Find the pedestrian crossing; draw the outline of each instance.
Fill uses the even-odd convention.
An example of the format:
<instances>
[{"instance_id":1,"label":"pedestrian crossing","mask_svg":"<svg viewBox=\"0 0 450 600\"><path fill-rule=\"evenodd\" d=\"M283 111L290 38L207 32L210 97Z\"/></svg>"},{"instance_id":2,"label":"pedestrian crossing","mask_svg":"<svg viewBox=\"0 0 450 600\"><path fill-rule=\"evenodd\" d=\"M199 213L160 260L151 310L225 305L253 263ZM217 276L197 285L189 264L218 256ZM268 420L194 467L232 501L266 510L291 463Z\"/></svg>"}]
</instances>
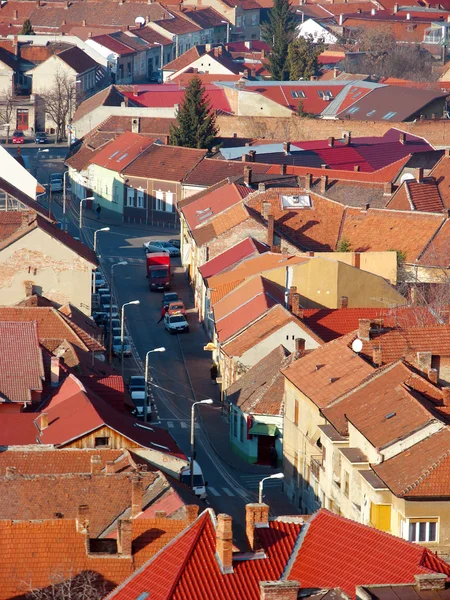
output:
<instances>
[{"instance_id":1,"label":"pedestrian crossing","mask_svg":"<svg viewBox=\"0 0 450 600\"><path fill-rule=\"evenodd\" d=\"M273 473L266 474L244 475L240 476L240 481L245 488L249 490L258 490L259 486L259 482L264 478L277 472L275 469ZM282 480L278 479L267 479L264 483L264 489L282 489Z\"/></svg>"},{"instance_id":2,"label":"pedestrian crossing","mask_svg":"<svg viewBox=\"0 0 450 600\"><path fill-rule=\"evenodd\" d=\"M129 264L134 265L145 265L146 261L145 258L126 257L112 256L107 256L109 257L104 257L104 260L110 263L115 263L123 261L125 261Z\"/></svg>"},{"instance_id":3,"label":"pedestrian crossing","mask_svg":"<svg viewBox=\"0 0 450 600\"><path fill-rule=\"evenodd\" d=\"M167 425L168 429L174 429L178 428L185 429L190 429L190 422L181 420L176 420L172 419L167 421ZM200 429L200 426L197 422L195 425L195 429L198 430Z\"/></svg>"}]
</instances>

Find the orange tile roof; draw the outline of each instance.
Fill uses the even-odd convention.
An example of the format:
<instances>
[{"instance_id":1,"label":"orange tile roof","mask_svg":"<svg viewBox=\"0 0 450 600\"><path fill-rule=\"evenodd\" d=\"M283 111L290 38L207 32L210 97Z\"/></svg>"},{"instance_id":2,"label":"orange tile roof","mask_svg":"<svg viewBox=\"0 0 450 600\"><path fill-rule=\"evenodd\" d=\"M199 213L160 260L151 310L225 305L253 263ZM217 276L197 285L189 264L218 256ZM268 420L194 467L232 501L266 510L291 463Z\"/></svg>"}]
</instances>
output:
<instances>
[{"instance_id":1,"label":"orange tile roof","mask_svg":"<svg viewBox=\"0 0 450 600\"><path fill-rule=\"evenodd\" d=\"M398 190L394 194L389 202L388 207L392 209L398 208L402 210L415 210L425 212L435 212L442 213L444 206L439 193L439 187L434 179L428 178L420 182L413 180L405 180Z\"/></svg>"},{"instance_id":2,"label":"orange tile roof","mask_svg":"<svg viewBox=\"0 0 450 600\"><path fill-rule=\"evenodd\" d=\"M316 405L320 408L326 407L339 397L357 386L375 371L368 363L349 348L348 344L351 339L348 335L326 344L294 362L282 372L286 378Z\"/></svg>"},{"instance_id":3,"label":"orange tile roof","mask_svg":"<svg viewBox=\"0 0 450 600\"><path fill-rule=\"evenodd\" d=\"M301 331L304 328L321 346L323 342L311 329L280 304L277 304L271 308L260 318L255 321L244 331L222 345L221 350L230 357L237 357L241 356L247 351L252 348L287 324L294 323L298 325Z\"/></svg>"},{"instance_id":4,"label":"orange tile roof","mask_svg":"<svg viewBox=\"0 0 450 600\"><path fill-rule=\"evenodd\" d=\"M433 237L431 238L418 258L418 264L424 266L431 266L441 268L447 268L450 264L450 247L448 242L449 238L450 224L450 219L447 218Z\"/></svg>"},{"instance_id":5,"label":"orange tile roof","mask_svg":"<svg viewBox=\"0 0 450 600\"><path fill-rule=\"evenodd\" d=\"M133 519L133 546L134 568L138 569L165 547L168 543L185 529L187 524L185 520L181 519L157 518L150 519L146 518L141 519Z\"/></svg>"},{"instance_id":6,"label":"orange tile roof","mask_svg":"<svg viewBox=\"0 0 450 600\"><path fill-rule=\"evenodd\" d=\"M390 459L372 467L375 472L396 496L407 498L418 498L423 499L433 497L444 498L450 496L450 429L446 427Z\"/></svg>"},{"instance_id":7,"label":"orange tile roof","mask_svg":"<svg viewBox=\"0 0 450 600\"><path fill-rule=\"evenodd\" d=\"M153 140L147 137L134 133L128 131L119 136L91 158L90 163L97 165L106 169L119 172L121 171L141 154L146 148L152 144Z\"/></svg>"},{"instance_id":8,"label":"orange tile roof","mask_svg":"<svg viewBox=\"0 0 450 600\"><path fill-rule=\"evenodd\" d=\"M440 196L446 208L450 208L450 156L445 155L441 157L441 158L431 171L429 175L433 177L437 183L439 191Z\"/></svg>"},{"instance_id":9,"label":"orange tile roof","mask_svg":"<svg viewBox=\"0 0 450 600\"><path fill-rule=\"evenodd\" d=\"M234 227L246 221L250 217L244 205L238 204L225 210L212 219L207 223L201 225L191 232L194 239L197 245L201 246L220 236L222 234L230 230Z\"/></svg>"},{"instance_id":10,"label":"orange tile roof","mask_svg":"<svg viewBox=\"0 0 450 600\"><path fill-rule=\"evenodd\" d=\"M206 154L206 150L197 149L172 146L166 146L159 144L151 144L142 153L126 166L122 170L123 174L127 176L145 177L145 178L168 181L180 181L203 159Z\"/></svg>"},{"instance_id":11,"label":"orange tile roof","mask_svg":"<svg viewBox=\"0 0 450 600\"><path fill-rule=\"evenodd\" d=\"M440 399L441 395L437 389L402 363L394 363L388 367L384 367L378 370L366 381L355 390L322 411L325 417L342 435L348 435L348 422L352 423L374 447L381 448L437 420L436 413L432 411L433 404L426 401L425 396L421 394L421 390L428 390Z\"/></svg>"}]
</instances>

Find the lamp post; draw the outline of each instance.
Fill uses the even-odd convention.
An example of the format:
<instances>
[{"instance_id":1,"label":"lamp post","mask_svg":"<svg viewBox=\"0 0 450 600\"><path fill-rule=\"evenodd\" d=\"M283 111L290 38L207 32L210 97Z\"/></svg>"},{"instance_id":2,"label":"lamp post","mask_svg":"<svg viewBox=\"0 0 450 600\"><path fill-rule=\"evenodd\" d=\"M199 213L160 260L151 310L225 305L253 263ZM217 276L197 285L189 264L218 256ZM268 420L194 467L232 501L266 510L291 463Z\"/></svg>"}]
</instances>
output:
<instances>
[{"instance_id":1,"label":"lamp post","mask_svg":"<svg viewBox=\"0 0 450 600\"><path fill-rule=\"evenodd\" d=\"M213 404L213 399L207 399L199 401L193 403L191 409L191 420L190 443L190 486L192 490L194 487L194 471L195 437L195 406L201 404Z\"/></svg>"},{"instance_id":2,"label":"lamp post","mask_svg":"<svg viewBox=\"0 0 450 600\"><path fill-rule=\"evenodd\" d=\"M145 379L145 389L144 412L144 422L147 422L148 418L148 406L147 402L148 390L148 372L149 354L156 352L165 352L165 347L159 347L154 349L147 352L146 354L145 367L145 371L144 375Z\"/></svg>"},{"instance_id":3,"label":"lamp post","mask_svg":"<svg viewBox=\"0 0 450 600\"><path fill-rule=\"evenodd\" d=\"M67 232L66 213L66 186L67 182L66 181L66 177L68 173L67 169L63 175L63 230Z\"/></svg>"},{"instance_id":4,"label":"lamp post","mask_svg":"<svg viewBox=\"0 0 450 600\"><path fill-rule=\"evenodd\" d=\"M221 20L221 24L222 23L226 24L226 42L228 45L229 41L230 25L229 21L223 20Z\"/></svg>"},{"instance_id":5,"label":"lamp post","mask_svg":"<svg viewBox=\"0 0 450 600\"><path fill-rule=\"evenodd\" d=\"M96 255L97 247L97 234L100 232L106 232L110 231L110 229L109 227L105 227L94 231L94 252Z\"/></svg>"},{"instance_id":6,"label":"lamp post","mask_svg":"<svg viewBox=\"0 0 450 600\"><path fill-rule=\"evenodd\" d=\"M81 80L75 80L69 84L68 105L69 126L68 133L68 145L70 148L72 141L72 87L77 85L81 83Z\"/></svg>"},{"instance_id":7,"label":"lamp post","mask_svg":"<svg viewBox=\"0 0 450 600\"><path fill-rule=\"evenodd\" d=\"M124 377L124 319L125 307L129 305L139 305L141 301L137 300L135 300L123 304L121 310L121 370L122 380Z\"/></svg>"},{"instance_id":8,"label":"lamp post","mask_svg":"<svg viewBox=\"0 0 450 600\"><path fill-rule=\"evenodd\" d=\"M112 362L112 296L110 302L109 326L108 350L108 361L110 365ZM114 272L114 268L117 266L128 265L127 261L122 261L117 263L116 263L111 266L110 275L110 290L113 290Z\"/></svg>"},{"instance_id":9,"label":"lamp post","mask_svg":"<svg viewBox=\"0 0 450 600\"><path fill-rule=\"evenodd\" d=\"M276 473L274 474L269 476L262 479L259 483L259 495L258 502L261 504L263 501L263 487L264 481L271 479L283 479L285 474L281 473Z\"/></svg>"},{"instance_id":10,"label":"lamp post","mask_svg":"<svg viewBox=\"0 0 450 600\"><path fill-rule=\"evenodd\" d=\"M80 200L79 213L79 231L80 239L81 239L82 219L83 202L87 201L88 200L92 200L96 199L92 196L88 197L87 197Z\"/></svg>"}]
</instances>

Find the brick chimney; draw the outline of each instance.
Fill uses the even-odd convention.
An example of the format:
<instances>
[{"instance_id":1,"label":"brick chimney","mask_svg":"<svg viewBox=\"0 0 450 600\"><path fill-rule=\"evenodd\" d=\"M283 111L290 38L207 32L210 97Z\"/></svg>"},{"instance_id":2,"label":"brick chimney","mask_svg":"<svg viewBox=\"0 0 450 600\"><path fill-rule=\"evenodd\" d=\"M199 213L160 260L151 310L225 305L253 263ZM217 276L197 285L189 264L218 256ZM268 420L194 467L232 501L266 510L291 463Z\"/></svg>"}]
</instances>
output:
<instances>
[{"instance_id":1,"label":"brick chimney","mask_svg":"<svg viewBox=\"0 0 450 600\"><path fill-rule=\"evenodd\" d=\"M438 382L438 370L434 368L432 368L428 370L428 378L432 383L437 384Z\"/></svg>"},{"instance_id":2,"label":"brick chimney","mask_svg":"<svg viewBox=\"0 0 450 600\"><path fill-rule=\"evenodd\" d=\"M18 14L18 10L14 10L13 13L13 19L16 20L17 20L19 15Z\"/></svg>"},{"instance_id":3,"label":"brick chimney","mask_svg":"<svg viewBox=\"0 0 450 600\"><path fill-rule=\"evenodd\" d=\"M260 182L258 185L258 192L260 192L262 193L266 191L266 184L264 182Z\"/></svg>"},{"instance_id":4,"label":"brick chimney","mask_svg":"<svg viewBox=\"0 0 450 600\"><path fill-rule=\"evenodd\" d=\"M26 280L28 281L24 281L25 295L27 298L32 296L33 294L34 282L32 281Z\"/></svg>"},{"instance_id":5,"label":"brick chimney","mask_svg":"<svg viewBox=\"0 0 450 600\"><path fill-rule=\"evenodd\" d=\"M132 555L132 519L120 519L118 523L117 543L118 553L122 555L128 556Z\"/></svg>"},{"instance_id":6,"label":"brick chimney","mask_svg":"<svg viewBox=\"0 0 450 600\"><path fill-rule=\"evenodd\" d=\"M306 341L304 338L296 338L295 341L295 353L294 357L296 361L298 359L300 358L304 355L305 351L305 347Z\"/></svg>"},{"instance_id":7,"label":"brick chimney","mask_svg":"<svg viewBox=\"0 0 450 600\"><path fill-rule=\"evenodd\" d=\"M348 146L351 145L351 132L349 131L344 133L344 145Z\"/></svg>"},{"instance_id":8,"label":"brick chimney","mask_svg":"<svg viewBox=\"0 0 450 600\"><path fill-rule=\"evenodd\" d=\"M251 150L248 152L249 158L249 162L255 162L256 151L255 150Z\"/></svg>"},{"instance_id":9,"label":"brick chimney","mask_svg":"<svg viewBox=\"0 0 450 600\"><path fill-rule=\"evenodd\" d=\"M301 584L297 581L284 581L260 581L260 600L297 600Z\"/></svg>"},{"instance_id":10,"label":"brick chimney","mask_svg":"<svg viewBox=\"0 0 450 600\"><path fill-rule=\"evenodd\" d=\"M307 173L305 176L305 190L307 191L311 191L312 183L312 175L311 173Z\"/></svg>"},{"instance_id":11,"label":"brick chimney","mask_svg":"<svg viewBox=\"0 0 450 600\"><path fill-rule=\"evenodd\" d=\"M232 538L232 517L225 514L220 514L217 516L216 539L216 557L219 563L219 565L223 574L233 573L232 558L232 549L233 545Z\"/></svg>"},{"instance_id":12,"label":"brick chimney","mask_svg":"<svg viewBox=\"0 0 450 600\"><path fill-rule=\"evenodd\" d=\"M50 377L51 385L52 387L56 387L59 385L60 371L60 362L58 357L54 356L51 357Z\"/></svg>"},{"instance_id":13,"label":"brick chimney","mask_svg":"<svg viewBox=\"0 0 450 600\"><path fill-rule=\"evenodd\" d=\"M339 307L340 309L344 309L348 308L348 297L346 296L341 296L340 298Z\"/></svg>"},{"instance_id":14,"label":"brick chimney","mask_svg":"<svg viewBox=\"0 0 450 600\"><path fill-rule=\"evenodd\" d=\"M114 461L106 461L105 466L106 474L114 474L115 472L115 465Z\"/></svg>"},{"instance_id":15,"label":"brick chimney","mask_svg":"<svg viewBox=\"0 0 450 600\"><path fill-rule=\"evenodd\" d=\"M87 533L89 525L89 509L88 505L79 505L77 512L76 523L77 533Z\"/></svg>"},{"instance_id":16,"label":"brick chimney","mask_svg":"<svg viewBox=\"0 0 450 600\"><path fill-rule=\"evenodd\" d=\"M422 372L427 373L429 369L433 368L432 367L432 353L430 352L417 352L417 366Z\"/></svg>"},{"instance_id":17,"label":"brick chimney","mask_svg":"<svg viewBox=\"0 0 450 600\"><path fill-rule=\"evenodd\" d=\"M334 147L335 138L333 136L329 136L331 137L328 137L328 146L330 147Z\"/></svg>"},{"instance_id":18,"label":"brick chimney","mask_svg":"<svg viewBox=\"0 0 450 600\"><path fill-rule=\"evenodd\" d=\"M373 358L372 358L374 365L378 367L382 365L382 348L380 347L375 347L377 348L373 348Z\"/></svg>"},{"instance_id":19,"label":"brick chimney","mask_svg":"<svg viewBox=\"0 0 450 600\"><path fill-rule=\"evenodd\" d=\"M91 474L97 474L101 472L102 468L102 463L101 456L99 455L92 455L91 458Z\"/></svg>"},{"instance_id":20,"label":"brick chimney","mask_svg":"<svg viewBox=\"0 0 450 600\"><path fill-rule=\"evenodd\" d=\"M272 248L274 241L274 216L272 215L268 215L267 222L267 245Z\"/></svg>"},{"instance_id":21,"label":"brick chimney","mask_svg":"<svg viewBox=\"0 0 450 600\"><path fill-rule=\"evenodd\" d=\"M5 470L5 475L6 479L14 479L15 475L17 474L17 470L16 467L7 466Z\"/></svg>"},{"instance_id":22,"label":"brick chimney","mask_svg":"<svg viewBox=\"0 0 450 600\"><path fill-rule=\"evenodd\" d=\"M262 204L261 215L263 219L268 220L271 208L271 206L270 202L263 202Z\"/></svg>"},{"instance_id":23,"label":"brick chimney","mask_svg":"<svg viewBox=\"0 0 450 600\"><path fill-rule=\"evenodd\" d=\"M260 542L257 533L258 527L268 527L269 519L269 505L262 503L251 503L246 505L246 534L249 545L253 552L256 552L261 549Z\"/></svg>"},{"instance_id":24,"label":"brick chimney","mask_svg":"<svg viewBox=\"0 0 450 600\"><path fill-rule=\"evenodd\" d=\"M445 590L446 586L446 581L447 577L445 574L437 573L429 573L425 574L415 574L415 582L416 586L420 591L433 590Z\"/></svg>"},{"instance_id":25,"label":"brick chimney","mask_svg":"<svg viewBox=\"0 0 450 600\"><path fill-rule=\"evenodd\" d=\"M132 477L132 489L131 512L131 516L135 517L142 512L143 504L143 482L141 478L137 477Z\"/></svg>"},{"instance_id":26,"label":"brick chimney","mask_svg":"<svg viewBox=\"0 0 450 600\"><path fill-rule=\"evenodd\" d=\"M406 134L404 132L400 132L399 136L399 140L400 144L405 145L406 143Z\"/></svg>"},{"instance_id":27,"label":"brick chimney","mask_svg":"<svg viewBox=\"0 0 450 600\"><path fill-rule=\"evenodd\" d=\"M288 155L290 152L290 142L284 142L283 144L283 148L285 155Z\"/></svg>"},{"instance_id":28,"label":"brick chimney","mask_svg":"<svg viewBox=\"0 0 450 600\"><path fill-rule=\"evenodd\" d=\"M295 295L297 292L297 288L296 286L292 286L289 288L288 295L288 308L291 312L292 310L294 293Z\"/></svg>"},{"instance_id":29,"label":"brick chimney","mask_svg":"<svg viewBox=\"0 0 450 600\"><path fill-rule=\"evenodd\" d=\"M134 85L133 88L133 95L134 97L138 97L138 89L136 85Z\"/></svg>"},{"instance_id":30,"label":"brick chimney","mask_svg":"<svg viewBox=\"0 0 450 600\"><path fill-rule=\"evenodd\" d=\"M360 166L358 165L354 165L354 172L359 172L360 170Z\"/></svg>"},{"instance_id":31,"label":"brick chimney","mask_svg":"<svg viewBox=\"0 0 450 600\"><path fill-rule=\"evenodd\" d=\"M280 167L280 173L281 175L285 175L286 173L286 164L281 164Z\"/></svg>"},{"instance_id":32,"label":"brick chimney","mask_svg":"<svg viewBox=\"0 0 450 600\"><path fill-rule=\"evenodd\" d=\"M384 185L383 195L386 196L391 196L393 192L393 186L392 182L385 182Z\"/></svg>"},{"instance_id":33,"label":"brick chimney","mask_svg":"<svg viewBox=\"0 0 450 600\"><path fill-rule=\"evenodd\" d=\"M422 183L423 181L424 169L421 167L415 169L415 178L417 182Z\"/></svg>"},{"instance_id":34,"label":"brick chimney","mask_svg":"<svg viewBox=\"0 0 450 600\"><path fill-rule=\"evenodd\" d=\"M249 158L248 154L243 154L242 157L242 162L249 162Z\"/></svg>"},{"instance_id":35,"label":"brick chimney","mask_svg":"<svg viewBox=\"0 0 450 600\"><path fill-rule=\"evenodd\" d=\"M131 120L132 126L131 131L132 129L132 133L140 133L140 117L133 117Z\"/></svg>"},{"instance_id":36,"label":"brick chimney","mask_svg":"<svg viewBox=\"0 0 450 600\"><path fill-rule=\"evenodd\" d=\"M444 387L440 390L442 391L443 399L443 405L447 407L450 407L450 387Z\"/></svg>"},{"instance_id":37,"label":"brick chimney","mask_svg":"<svg viewBox=\"0 0 450 600\"><path fill-rule=\"evenodd\" d=\"M322 194L326 193L328 184L328 176L326 175L322 175L320 181L320 191Z\"/></svg>"},{"instance_id":38,"label":"brick chimney","mask_svg":"<svg viewBox=\"0 0 450 600\"><path fill-rule=\"evenodd\" d=\"M40 430L42 431L48 427L48 413L44 412L38 416L36 420Z\"/></svg>"},{"instance_id":39,"label":"brick chimney","mask_svg":"<svg viewBox=\"0 0 450 600\"><path fill-rule=\"evenodd\" d=\"M366 341L370 341L370 335L371 323L370 319L359 319L359 323L358 334L359 339Z\"/></svg>"},{"instance_id":40,"label":"brick chimney","mask_svg":"<svg viewBox=\"0 0 450 600\"><path fill-rule=\"evenodd\" d=\"M189 524L193 522L198 516L199 510L199 506L195 505L186 505L185 507L185 511L187 524Z\"/></svg>"},{"instance_id":41,"label":"brick chimney","mask_svg":"<svg viewBox=\"0 0 450 600\"><path fill-rule=\"evenodd\" d=\"M247 187L251 187L252 181L252 171L251 167L247 166L244 166L244 183Z\"/></svg>"},{"instance_id":42,"label":"brick chimney","mask_svg":"<svg viewBox=\"0 0 450 600\"><path fill-rule=\"evenodd\" d=\"M294 293L296 294L293 294L291 302L292 302L291 307L291 313L301 319L303 318L303 309L300 305L300 294L298 293Z\"/></svg>"}]
</instances>

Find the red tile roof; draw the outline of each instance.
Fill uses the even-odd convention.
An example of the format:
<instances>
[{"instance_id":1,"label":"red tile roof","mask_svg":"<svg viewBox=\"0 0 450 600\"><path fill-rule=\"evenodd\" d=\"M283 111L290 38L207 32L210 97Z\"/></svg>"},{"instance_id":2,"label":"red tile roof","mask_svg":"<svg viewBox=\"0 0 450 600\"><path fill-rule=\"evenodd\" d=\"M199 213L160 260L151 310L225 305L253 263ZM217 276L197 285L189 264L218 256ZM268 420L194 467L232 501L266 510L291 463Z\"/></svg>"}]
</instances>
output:
<instances>
[{"instance_id":1,"label":"red tile roof","mask_svg":"<svg viewBox=\"0 0 450 600\"><path fill-rule=\"evenodd\" d=\"M170 62L164 65L164 71L171 71L176 72L185 67L189 65L203 54L204 50L204 46L200 45L200 46L197 45L192 47Z\"/></svg>"},{"instance_id":2,"label":"red tile roof","mask_svg":"<svg viewBox=\"0 0 450 600\"><path fill-rule=\"evenodd\" d=\"M32 392L41 392L44 375L43 362L37 332L36 322L0 322L0 397L7 402L28 403L32 401Z\"/></svg>"},{"instance_id":3,"label":"red tile roof","mask_svg":"<svg viewBox=\"0 0 450 600\"><path fill-rule=\"evenodd\" d=\"M135 50L129 46L122 43L110 35L106 34L96 36L92 37L91 40L120 56L130 55L135 53Z\"/></svg>"},{"instance_id":4,"label":"red tile roof","mask_svg":"<svg viewBox=\"0 0 450 600\"><path fill-rule=\"evenodd\" d=\"M200 163L206 154L206 150L187 148L175 146L164 146L160 144L152 144L131 162L122 169L122 173L127 176L145 177L145 178L168 181L181 181L194 167Z\"/></svg>"},{"instance_id":5,"label":"red tile roof","mask_svg":"<svg viewBox=\"0 0 450 600\"><path fill-rule=\"evenodd\" d=\"M303 84L285 86L281 85L269 86L265 86L262 81L258 87L245 88L247 92L251 92L259 94L266 98L291 110L296 111L300 103L302 103L304 111L318 115L330 105L329 101L325 100L319 95L319 91L323 93L331 88L326 82L321 86L301 85ZM333 85L332 90L334 99L346 86L345 82L340 85ZM303 92L304 98L299 97L295 98L292 97L292 92Z\"/></svg>"},{"instance_id":6,"label":"red tile roof","mask_svg":"<svg viewBox=\"0 0 450 600\"><path fill-rule=\"evenodd\" d=\"M268 246L264 245L258 241L248 237L223 252L200 267L199 271L203 278L207 278L228 271L249 257L258 255L268 251Z\"/></svg>"},{"instance_id":7,"label":"red tile roof","mask_svg":"<svg viewBox=\"0 0 450 600\"><path fill-rule=\"evenodd\" d=\"M414 575L438 572L450 575L450 566L427 549L376 529L336 515L323 509L313 515L303 529L304 537L295 550L294 559L288 568L287 579L300 581L303 588L340 588L351 598L356 598L356 586L366 582L374 584L397 583L414 583Z\"/></svg>"},{"instance_id":8,"label":"red tile roof","mask_svg":"<svg viewBox=\"0 0 450 600\"><path fill-rule=\"evenodd\" d=\"M415 210L425 212L433 212L442 213L444 206L439 193L439 188L437 182L428 178L420 182L413 180L406 180L395 193L388 204L388 208L406 210ZM404 195L406 202L400 202Z\"/></svg>"},{"instance_id":9,"label":"red tile roof","mask_svg":"<svg viewBox=\"0 0 450 600\"><path fill-rule=\"evenodd\" d=\"M125 132L112 141L104 148L93 157L91 158L90 163L95 164L106 169L118 172L122 170L140 155L146 148L152 144L153 140L147 137L131 132Z\"/></svg>"}]
</instances>

